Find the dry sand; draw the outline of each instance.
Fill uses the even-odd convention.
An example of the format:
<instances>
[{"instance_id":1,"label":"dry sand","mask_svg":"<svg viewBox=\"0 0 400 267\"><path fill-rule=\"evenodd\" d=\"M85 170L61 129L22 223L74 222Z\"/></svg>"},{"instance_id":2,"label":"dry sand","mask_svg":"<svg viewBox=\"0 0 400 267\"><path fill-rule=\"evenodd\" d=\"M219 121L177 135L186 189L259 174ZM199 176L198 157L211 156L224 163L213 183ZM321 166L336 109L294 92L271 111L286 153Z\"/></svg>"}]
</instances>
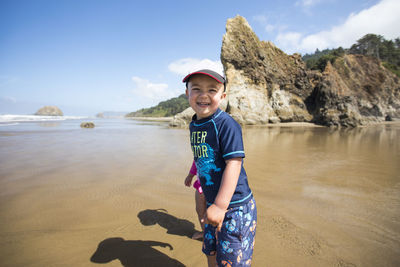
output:
<instances>
[{"instance_id":1,"label":"dry sand","mask_svg":"<svg viewBox=\"0 0 400 267\"><path fill-rule=\"evenodd\" d=\"M183 181L190 164L191 154L187 143L188 133L184 130L154 127L139 133L101 132L101 127L88 135L83 131L64 138L60 145L58 132L37 135L33 133L2 133L1 137L0 224L0 266L97 266L101 263L105 266L206 266L205 258L201 253L201 242L190 239L194 229L200 229L194 209L194 190L183 186ZM253 266L400 266L400 225L399 128L383 128L373 132L369 129L341 132L331 132L324 128L274 128L244 130L246 151L245 165L258 207L258 224Z\"/></svg>"}]
</instances>

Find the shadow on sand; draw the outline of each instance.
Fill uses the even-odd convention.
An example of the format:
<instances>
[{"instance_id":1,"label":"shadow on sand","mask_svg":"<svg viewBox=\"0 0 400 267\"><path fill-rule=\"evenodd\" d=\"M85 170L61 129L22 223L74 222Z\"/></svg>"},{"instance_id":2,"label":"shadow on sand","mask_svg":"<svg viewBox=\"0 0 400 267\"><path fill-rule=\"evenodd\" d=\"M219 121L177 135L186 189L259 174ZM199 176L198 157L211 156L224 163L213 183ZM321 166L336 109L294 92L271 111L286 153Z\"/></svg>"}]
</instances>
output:
<instances>
[{"instance_id":1,"label":"shadow on sand","mask_svg":"<svg viewBox=\"0 0 400 267\"><path fill-rule=\"evenodd\" d=\"M122 266L126 267L169 266L185 266L185 265L153 248L154 246L167 247L171 250L174 250L170 244L161 242L153 241L131 240L125 240L119 237L105 239L101 242L100 242L97 249L90 259L92 263L107 263L117 259L121 262Z\"/></svg>"},{"instance_id":2,"label":"shadow on sand","mask_svg":"<svg viewBox=\"0 0 400 267\"><path fill-rule=\"evenodd\" d=\"M168 234L184 236L191 238L196 231L193 223L187 220L179 219L174 216L170 215L165 209L157 209L153 210L149 208L138 213L138 217L141 223L146 226L158 224L162 227L166 229Z\"/></svg>"}]
</instances>

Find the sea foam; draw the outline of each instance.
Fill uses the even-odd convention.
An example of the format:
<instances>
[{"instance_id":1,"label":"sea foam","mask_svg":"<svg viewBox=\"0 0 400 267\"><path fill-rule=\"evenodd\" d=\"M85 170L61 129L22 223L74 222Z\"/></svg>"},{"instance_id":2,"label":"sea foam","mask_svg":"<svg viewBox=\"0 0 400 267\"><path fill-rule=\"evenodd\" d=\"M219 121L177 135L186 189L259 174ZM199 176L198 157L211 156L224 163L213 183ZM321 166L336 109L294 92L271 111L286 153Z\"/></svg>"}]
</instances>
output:
<instances>
[{"instance_id":1,"label":"sea foam","mask_svg":"<svg viewBox=\"0 0 400 267\"><path fill-rule=\"evenodd\" d=\"M29 115L17 115L8 114L4 115L0 115L0 123L8 123L29 122L33 122L54 121L62 121L66 120L81 119L86 118L88 117L74 116L49 116Z\"/></svg>"}]
</instances>

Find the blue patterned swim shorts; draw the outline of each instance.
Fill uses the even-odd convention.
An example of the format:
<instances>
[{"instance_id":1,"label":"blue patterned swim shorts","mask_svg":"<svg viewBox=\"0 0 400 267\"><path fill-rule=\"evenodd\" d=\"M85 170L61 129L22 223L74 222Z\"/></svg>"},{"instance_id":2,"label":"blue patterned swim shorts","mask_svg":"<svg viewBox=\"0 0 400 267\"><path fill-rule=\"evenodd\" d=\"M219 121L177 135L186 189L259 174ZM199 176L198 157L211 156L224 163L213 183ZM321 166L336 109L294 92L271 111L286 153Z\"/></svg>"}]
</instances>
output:
<instances>
[{"instance_id":1,"label":"blue patterned swim shorts","mask_svg":"<svg viewBox=\"0 0 400 267\"><path fill-rule=\"evenodd\" d=\"M208 224L205 225L203 247L202 251L207 255L217 255L217 262L218 266L250 266L252 258L254 246L257 220L257 211L254 197L248 203L242 206L231 208L227 212L220 232L217 233L218 238L215 237L216 228Z\"/></svg>"}]
</instances>

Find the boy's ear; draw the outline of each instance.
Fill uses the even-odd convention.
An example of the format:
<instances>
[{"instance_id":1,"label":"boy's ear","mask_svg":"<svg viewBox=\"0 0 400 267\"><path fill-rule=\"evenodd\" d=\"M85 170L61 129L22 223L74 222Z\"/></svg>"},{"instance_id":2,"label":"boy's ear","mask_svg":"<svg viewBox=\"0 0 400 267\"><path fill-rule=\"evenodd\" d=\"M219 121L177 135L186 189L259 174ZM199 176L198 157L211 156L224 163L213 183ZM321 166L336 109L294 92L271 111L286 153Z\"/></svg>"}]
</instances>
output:
<instances>
[{"instance_id":1,"label":"boy's ear","mask_svg":"<svg viewBox=\"0 0 400 267\"><path fill-rule=\"evenodd\" d=\"M187 97L189 97L189 93L187 88L186 87L185 93Z\"/></svg>"},{"instance_id":2,"label":"boy's ear","mask_svg":"<svg viewBox=\"0 0 400 267\"><path fill-rule=\"evenodd\" d=\"M221 100L225 99L226 97L226 92L223 92L221 95Z\"/></svg>"}]
</instances>

